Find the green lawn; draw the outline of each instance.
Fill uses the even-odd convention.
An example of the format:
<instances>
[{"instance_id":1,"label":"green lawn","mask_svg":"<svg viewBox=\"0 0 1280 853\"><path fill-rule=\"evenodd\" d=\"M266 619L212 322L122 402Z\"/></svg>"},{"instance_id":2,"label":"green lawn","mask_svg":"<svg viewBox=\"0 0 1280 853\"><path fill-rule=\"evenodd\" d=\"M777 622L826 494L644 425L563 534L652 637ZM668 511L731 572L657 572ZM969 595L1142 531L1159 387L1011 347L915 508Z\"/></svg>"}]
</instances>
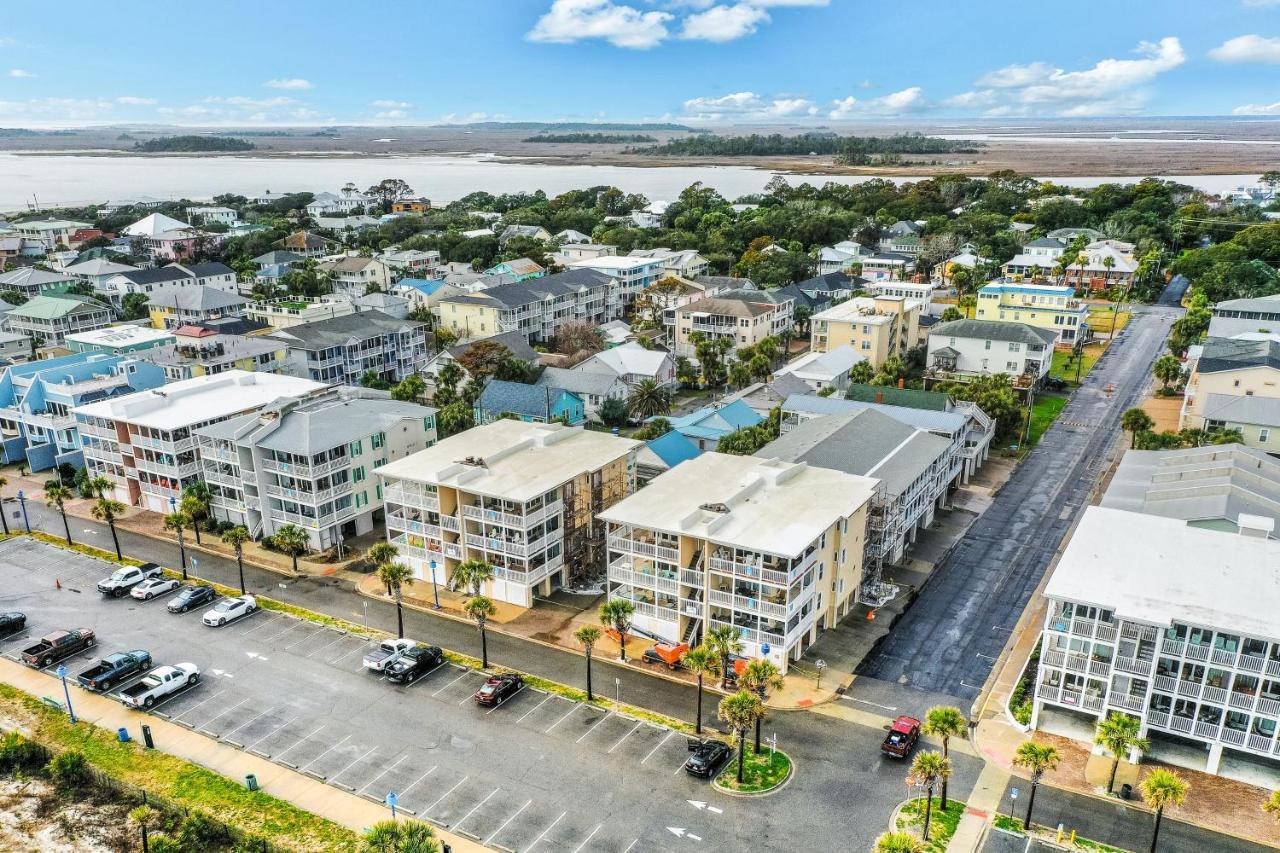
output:
<instances>
[{"instance_id":1,"label":"green lawn","mask_svg":"<svg viewBox=\"0 0 1280 853\"><path fill-rule=\"evenodd\" d=\"M752 745L748 744L745 761L743 782L740 786L737 781L737 770L738 764L736 758L727 764L716 780L717 784L734 791L749 792L759 792L771 789L781 784L791 772L791 761L783 751L770 751L762 746L762 751L758 754L753 751Z\"/></svg>"},{"instance_id":2,"label":"green lawn","mask_svg":"<svg viewBox=\"0 0 1280 853\"><path fill-rule=\"evenodd\" d=\"M1054 350L1050 375L1064 380L1075 386L1078 366L1081 382L1086 377L1105 349L1101 344L1092 344L1084 346L1079 366L1072 351L1068 350Z\"/></svg>"},{"instance_id":3,"label":"green lawn","mask_svg":"<svg viewBox=\"0 0 1280 853\"><path fill-rule=\"evenodd\" d=\"M940 853L944 853L965 811L965 804L952 799L948 801L946 810L942 810L940 797L934 796L932 806L929 836L926 849ZM917 798L908 803L901 811L897 821L899 830L911 830L918 834L922 832L925 809L925 798Z\"/></svg>"},{"instance_id":4,"label":"green lawn","mask_svg":"<svg viewBox=\"0 0 1280 853\"><path fill-rule=\"evenodd\" d=\"M1114 305L1108 304L1089 304L1088 324L1095 334L1110 334L1114 311ZM1116 322L1116 329L1117 333L1126 326L1131 317L1131 312L1122 310Z\"/></svg>"},{"instance_id":5,"label":"green lawn","mask_svg":"<svg viewBox=\"0 0 1280 853\"><path fill-rule=\"evenodd\" d=\"M1023 449L1028 449L1035 445L1044 433L1060 414L1069 400L1066 396L1044 393L1037 396L1032 407L1029 433L1027 441Z\"/></svg>"}]
</instances>

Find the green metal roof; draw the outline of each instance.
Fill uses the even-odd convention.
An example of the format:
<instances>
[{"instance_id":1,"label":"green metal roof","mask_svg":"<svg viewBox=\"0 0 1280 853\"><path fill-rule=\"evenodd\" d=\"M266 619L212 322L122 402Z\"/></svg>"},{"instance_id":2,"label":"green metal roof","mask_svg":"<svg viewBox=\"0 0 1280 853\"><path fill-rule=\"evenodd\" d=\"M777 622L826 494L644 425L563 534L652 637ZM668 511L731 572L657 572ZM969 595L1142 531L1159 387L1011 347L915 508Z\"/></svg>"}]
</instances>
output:
<instances>
[{"instance_id":1,"label":"green metal roof","mask_svg":"<svg viewBox=\"0 0 1280 853\"><path fill-rule=\"evenodd\" d=\"M51 320L58 319L82 310L106 310L106 307L92 299L69 295L52 296L48 295L39 295L9 312L10 317Z\"/></svg>"},{"instance_id":2,"label":"green metal roof","mask_svg":"<svg viewBox=\"0 0 1280 853\"><path fill-rule=\"evenodd\" d=\"M950 411L950 397L944 393L914 389L902 389L892 386L875 386L863 384L852 384L846 394L846 399L869 403L880 403L910 408L937 411Z\"/></svg>"}]
</instances>

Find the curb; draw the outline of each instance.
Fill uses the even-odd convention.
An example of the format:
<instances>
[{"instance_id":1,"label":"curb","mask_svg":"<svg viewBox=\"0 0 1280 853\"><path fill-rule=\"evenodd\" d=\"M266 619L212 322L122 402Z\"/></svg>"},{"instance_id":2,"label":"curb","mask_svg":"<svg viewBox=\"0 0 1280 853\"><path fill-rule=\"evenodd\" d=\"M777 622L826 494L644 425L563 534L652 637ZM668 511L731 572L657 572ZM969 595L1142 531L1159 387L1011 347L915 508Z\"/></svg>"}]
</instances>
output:
<instances>
[{"instance_id":1,"label":"curb","mask_svg":"<svg viewBox=\"0 0 1280 853\"><path fill-rule=\"evenodd\" d=\"M719 773L716 779L711 780L713 789L720 793L733 797L745 799L753 799L766 797L777 793L787 786L796 774L796 766L795 761L789 753L779 750L788 758L789 766L787 776L776 785L766 790L749 792L735 791L722 786L718 782ZM730 769L732 763L726 765L724 769Z\"/></svg>"}]
</instances>

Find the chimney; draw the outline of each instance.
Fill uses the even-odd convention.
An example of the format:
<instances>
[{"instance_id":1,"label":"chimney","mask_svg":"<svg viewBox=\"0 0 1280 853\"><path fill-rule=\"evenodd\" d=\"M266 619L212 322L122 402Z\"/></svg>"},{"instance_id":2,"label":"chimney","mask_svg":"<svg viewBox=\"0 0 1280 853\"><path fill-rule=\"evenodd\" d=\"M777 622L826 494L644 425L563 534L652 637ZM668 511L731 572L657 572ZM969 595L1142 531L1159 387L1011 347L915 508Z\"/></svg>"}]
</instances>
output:
<instances>
[{"instance_id":1,"label":"chimney","mask_svg":"<svg viewBox=\"0 0 1280 853\"><path fill-rule=\"evenodd\" d=\"M884 396L882 391L876 391L875 404L883 404L884 400Z\"/></svg>"},{"instance_id":2,"label":"chimney","mask_svg":"<svg viewBox=\"0 0 1280 853\"><path fill-rule=\"evenodd\" d=\"M1265 539L1270 538L1275 528L1275 520L1268 517L1241 513L1237 519L1238 532L1242 536Z\"/></svg>"}]
</instances>

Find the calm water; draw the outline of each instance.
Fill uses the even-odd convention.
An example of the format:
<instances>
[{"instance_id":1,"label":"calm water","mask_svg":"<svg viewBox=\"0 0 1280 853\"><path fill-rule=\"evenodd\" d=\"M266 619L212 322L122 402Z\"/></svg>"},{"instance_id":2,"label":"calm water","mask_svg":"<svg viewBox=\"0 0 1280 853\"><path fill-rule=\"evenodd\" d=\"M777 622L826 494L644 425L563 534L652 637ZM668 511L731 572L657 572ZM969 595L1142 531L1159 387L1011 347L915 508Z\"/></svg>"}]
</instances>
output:
<instances>
[{"instance_id":1,"label":"calm water","mask_svg":"<svg viewBox=\"0 0 1280 853\"><path fill-rule=\"evenodd\" d=\"M95 203L140 196L201 199L225 192L248 195L265 191L335 191L349 180L362 188L388 177L403 177L417 192L436 200L450 201L477 190L498 193L541 189L550 194L596 185L611 185L657 200L672 200L689 184L702 180L730 199L762 190L774 172L736 166L643 168L611 166L560 166L498 161L487 157L455 156L321 157L301 155L287 158L241 157L160 157L61 155L0 154L0 210L24 209L36 197L41 205ZM1177 180L1216 193L1256 182L1257 175L1220 175L1216 176L1171 176ZM864 176L786 176L793 183L834 181L853 185L870 179ZM1065 186L1089 186L1104 182L1133 182L1140 177L1079 178L1054 179Z\"/></svg>"}]
</instances>

